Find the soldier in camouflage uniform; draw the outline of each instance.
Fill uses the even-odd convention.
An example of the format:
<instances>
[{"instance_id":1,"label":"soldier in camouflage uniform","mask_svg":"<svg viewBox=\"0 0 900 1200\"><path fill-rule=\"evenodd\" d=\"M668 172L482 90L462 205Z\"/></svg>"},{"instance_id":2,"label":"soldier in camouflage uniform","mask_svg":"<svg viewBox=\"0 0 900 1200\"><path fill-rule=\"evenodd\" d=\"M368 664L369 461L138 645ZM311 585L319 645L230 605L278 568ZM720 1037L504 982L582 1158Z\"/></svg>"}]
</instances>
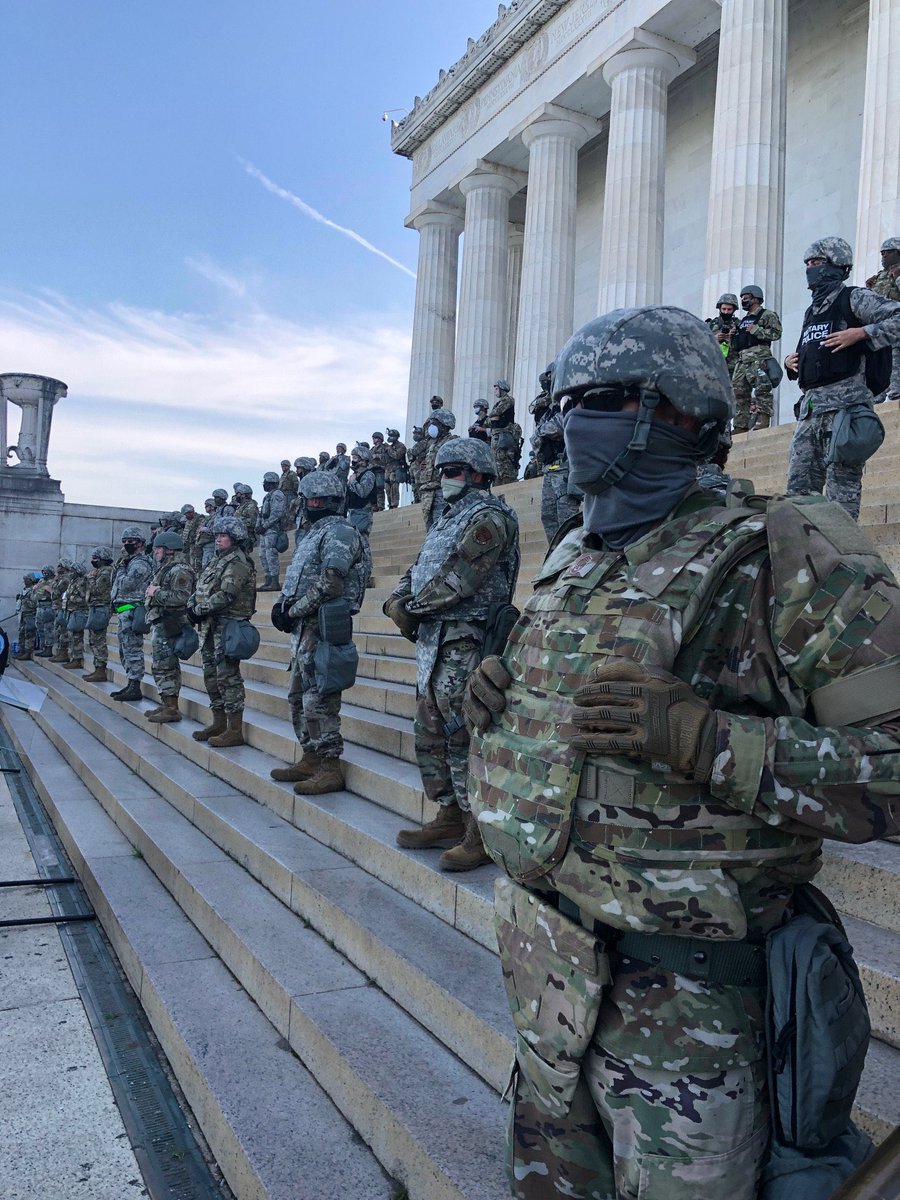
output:
<instances>
[{"instance_id":1,"label":"soldier in camouflage uniform","mask_svg":"<svg viewBox=\"0 0 900 1200\"><path fill-rule=\"evenodd\" d=\"M99 627L95 629L88 628L88 642L93 661L93 670L82 677L89 682L107 682L108 647L107 631L111 615L111 590L113 570L113 556L111 551L104 547L94 547L91 556L91 569L88 575L88 610L90 623L96 623Z\"/></svg>"},{"instance_id":2,"label":"soldier in camouflage uniform","mask_svg":"<svg viewBox=\"0 0 900 1200\"><path fill-rule=\"evenodd\" d=\"M828 237L813 243L804 254L812 303L806 314L797 350L784 359L789 378L799 378L802 396L798 404L798 421L789 452L787 493L793 495L821 492L824 485L826 497L842 505L856 519L859 514L864 464L826 463L835 414L848 405L871 405L873 397L866 384L864 348L900 347L900 304L864 288L848 288L843 284L852 267L852 248L844 239Z\"/></svg>"},{"instance_id":3,"label":"soldier in camouflage uniform","mask_svg":"<svg viewBox=\"0 0 900 1200\"><path fill-rule=\"evenodd\" d=\"M730 418L731 394L721 351L698 319L676 308L655 307L611 312L579 330L558 356L553 390L562 400L571 470L585 491L584 522L550 552L502 658L487 658L471 678L464 708L474 727L468 792L488 849L510 877L497 881L497 926L504 974L519 1031L509 1158L511 1189L520 1200L563 1196L588 1200L754 1200L769 1134L764 1054L765 936L791 914L793 891L820 870L822 837L861 842L895 830L900 774L900 722L888 692L900 675L900 588L874 549L842 509L820 498L753 497L733 508L694 487L696 468ZM882 599L876 613L867 606L875 590Z\"/></svg>"},{"instance_id":4,"label":"soldier in camouflage uniform","mask_svg":"<svg viewBox=\"0 0 900 1200\"><path fill-rule=\"evenodd\" d=\"M375 473L369 467L371 451L362 444L357 444L352 451L351 460L351 475L347 482L344 497L347 519L360 535L368 538L373 521L373 510L376 502L377 486Z\"/></svg>"},{"instance_id":5,"label":"soldier in camouflage uniform","mask_svg":"<svg viewBox=\"0 0 900 1200\"><path fill-rule=\"evenodd\" d=\"M216 547L215 556L197 581L195 590L188 600L187 617L198 629L204 682L210 701L212 719L209 725L192 733L193 740L208 742L214 748L228 748L244 744L242 724L245 695L239 660L225 656L223 645L224 624L228 619L245 620L252 616L256 607L256 568L247 550L248 530L235 516L216 519L213 529Z\"/></svg>"},{"instance_id":6,"label":"soldier in camouflage uniform","mask_svg":"<svg viewBox=\"0 0 900 1200\"><path fill-rule=\"evenodd\" d=\"M407 460L414 503L420 503L420 487L421 477L427 446L424 430L421 426L414 426L412 430L412 443L407 452Z\"/></svg>"},{"instance_id":7,"label":"soldier in camouflage uniform","mask_svg":"<svg viewBox=\"0 0 900 1200\"><path fill-rule=\"evenodd\" d=\"M205 500L204 505L205 516L201 517L197 527L194 539L195 554L192 560L192 566L196 574L203 570L211 560L215 553L215 544L212 526L216 513L216 506L214 498L210 497Z\"/></svg>"},{"instance_id":8,"label":"soldier in camouflage uniform","mask_svg":"<svg viewBox=\"0 0 900 1200\"><path fill-rule=\"evenodd\" d=\"M36 620L37 608L37 600L35 589L42 576L39 572L28 572L23 577L23 590L19 598L19 651L14 657L21 661L28 661L33 659L37 624Z\"/></svg>"},{"instance_id":9,"label":"soldier in camouflage uniform","mask_svg":"<svg viewBox=\"0 0 900 1200\"><path fill-rule=\"evenodd\" d=\"M219 516L234 515L234 505L230 503L227 491L222 488L215 488L212 493L212 497L215 507L214 518Z\"/></svg>"},{"instance_id":10,"label":"soldier in camouflage uniform","mask_svg":"<svg viewBox=\"0 0 900 1200\"><path fill-rule=\"evenodd\" d=\"M468 430L468 436L489 444L491 431L487 421L488 411L487 402L483 399L479 399L474 402L473 407L475 417Z\"/></svg>"},{"instance_id":11,"label":"soldier in camouflage uniform","mask_svg":"<svg viewBox=\"0 0 900 1200\"><path fill-rule=\"evenodd\" d=\"M291 464L290 460L285 459L280 462L281 474L278 484L279 489L286 494L289 498L296 497L299 483L299 479Z\"/></svg>"},{"instance_id":12,"label":"soldier in camouflage uniform","mask_svg":"<svg viewBox=\"0 0 900 1200\"><path fill-rule=\"evenodd\" d=\"M263 591L280 591L280 580L279 552L276 547L277 540L283 531L283 523L287 507L287 498L278 486L279 478L275 472L265 472L263 479L264 496L256 526L256 531L259 536L261 566L264 574L264 581L258 590Z\"/></svg>"},{"instance_id":13,"label":"soldier in camouflage uniform","mask_svg":"<svg viewBox=\"0 0 900 1200\"><path fill-rule=\"evenodd\" d=\"M297 505L294 521L294 540L295 548L308 529L304 522L305 511L301 497L298 490ZM316 471L317 463L314 458L307 456L301 456L294 460L294 467L300 482L308 475Z\"/></svg>"},{"instance_id":14,"label":"soldier in camouflage uniform","mask_svg":"<svg viewBox=\"0 0 900 1200\"><path fill-rule=\"evenodd\" d=\"M334 456L329 456L327 452L320 453L319 458L320 469L335 472L343 485L346 488L351 467L351 460L344 443L337 443Z\"/></svg>"},{"instance_id":15,"label":"soldier in camouflage uniform","mask_svg":"<svg viewBox=\"0 0 900 1200\"><path fill-rule=\"evenodd\" d=\"M152 723L172 723L183 719L177 705L181 684L180 661L172 645L187 622L186 606L195 586L195 574L182 557L183 543L181 536L173 531L164 531L156 536L153 543L153 557L157 565L157 570L146 590L147 619L151 626L152 673L160 696L160 704L144 714Z\"/></svg>"},{"instance_id":16,"label":"soldier in camouflage uniform","mask_svg":"<svg viewBox=\"0 0 900 1200\"><path fill-rule=\"evenodd\" d=\"M122 539L123 554L114 566L110 597L111 606L118 615L118 639L120 660L128 680L126 686L111 693L111 698L120 701L134 701L142 699L141 682L144 672L143 634L133 630L136 610L144 610L146 588L154 573L154 562L145 551L144 537L138 528L129 526L123 530Z\"/></svg>"},{"instance_id":17,"label":"soldier in camouflage uniform","mask_svg":"<svg viewBox=\"0 0 900 1200\"><path fill-rule=\"evenodd\" d=\"M489 491L498 468L489 447L477 439L451 438L440 447L435 462L441 477L445 508L429 530L415 563L407 570L382 609L416 645L417 703L414 725L415 751L427 798L440 806L437 816L421 829L400 831L396 842L407 849L450 845L438 861L443 870L470 870L488 861L467 797L469 735L461 715L466 679L482 657L485 638L500 608L511 603L519 568L518 518L506 502Z\"/></svg>"},{"instance_id":18,"label":"soldier in camouflage uniform","mask_svg":"<svg viewBox=\"0 0 900 1200\"><path fill-rule=\"evenodd\" d=\"M490 431L491 448L498 467L497 485L501 485L515 481L518 477L523 439L522 429L515 421L515 401L510 393L507 381L502 379L494 384L495 401L489 413L488 420Z\"/></svg>"},{"instance_id":19,"label":"soldier in camouflage uniform","mask_svg":"<svg viewBox=\"0 0 900 1200\"><path fill-rule=\"evenodd\" d=\"M193 505L188 503L181 507L182 524L181 531L186 559L195 571L199 570L202 551L196 544L196 539L198 531L203 519L202 515L196 512Z\"/></svg>"},{"instance_id":20,"label":"soldier in camouflage uniform","mask_svg":"<svg viewBox=\"0 0 900 1200\"><path fill-rule=\"evenodd\" d=\"M737 323L734 318L739 302L737 296L732 293L725 293L720 296L716 306L718 313L717 317L705 319L705 323L713 333L722 350L729 376L733 375L737 359L736 354L732 352L731 342L737 327Z\"/></svg>"},{"instance_id":21,"label":"soldier in camouflage uniform","mask_svg":"<svg viewBox=\"0 0 900 1200\"><path fill-rule=\"evenodd\" d=\"M248 532L247 545L248 550L252 552L257 542L256 528L259 516L259 506L253 497L251 485L240 482L234 484L236 504L234 515L243 523Z\"/></svg>"},{"instance_id":22,"label":"soldier in camouflage uniform","mask_svg":"<svg viewBox=\"0 0 900 1200\"><path fill-rule=\"evenodd\" d=\"M72 568L69 575L64 604L68 642L68 660L63 669L70 670L82 670L84 666L84 632L86 625L89 602L89 587L86 564L79 560L72 560Z\"/></svg>"},{"instance_id":23,"label":"soldier in camouflage uniform","mask_svg":"<svg viewBox=\"0 0 900 1200\"><path fill-rule=\"evenodd\" d=\"M440 476L435 463L435 458L441 447L451 436L456 422L455 415L448 410L441 408L433 409L425 425L426 445L419 473L419 491L425 527L427 531L442 512L444 499L441 490Z\"/></svg>"},{"instance_id":24,"label":"soldier in camouflage uniform","mask_svg":"<svg viewBox=\"0 0 900 1200\"><path fill-rule=\"evenodd\" d=\"M53 597L53 583L55 579L55 568L49 564L42 567L40 580L35 586L35 596L37 604L36 626L39 643L39 648L35 653L36 657L50 658L53 653L53 624L54 620Z\"/></svg>"},{"instance_id":25,"label":"soldier in camouflage uniform","mask_svg":"<svg viewBox=\"0 0 900 1200\"><path fill-rule=\"evenodd\" d=\"M731 336L731 349L729 357L737 356L731 375L735 401L734 432L746 432L748 428L763 429L770 425L773 412L773 388L764 366L772 355L772 344L781 337L783 327L775 311L763 308L763 291L756 285L750 284L741 289L741 304L746 313Z\"/></svg>"},{"instance_id":26,"label":"soldier in camouflage uniform","mask_svg":"<svg viewBox=\"0 0 900 1200\"><path fill-rule=\"evenodd\" d=\"M552 364L538 377L543 390L529 407L535 418L535 427L531 440L537 458L541 462L543 478L541 500L541 520L548 542L552 542L559 527L578 512L579 498L570 494L569 466L565 450L563 423L558 404L550 395Z\"/></svg>"},{"instance_id":27,"label":"soldier in camouflage uniform","mask_svg":"<svg viewBox=\"0 0 900 1200\"><path fill-rule=\"evenodd\" d=\"M387 435L386 453L388 460L386 468L386 496L388 508L393 509L399 507L401 474L405 473L406 463L406 446L400 439L399 430L388 428Z\"/></svg>"},{"instance_id":28,"label":"soldier in camouflage uniform","mask_svg":"<svg viewBox=\"0 0 900 1200\"><path fill-rule=\"evenodd\" d=\"M291 632L291 681L288 696L293 728L304 753L300 762L270 771L273 779L294 783L296 794L320 794L344 789L344 779L341 757L344 749L340 726L341 689L331 686L327 673L316 665L322 639L320 608L332 600L346 601L345 615L351 616L359 611L372 567L367 540L341 514L343 488L337 474L316 472L301 480L300 491L308 531L299 544L285 578L281 596L272 617L277 627Z\"/></svg>"},{"instance_id":29,"label":"soldier in camouflage uniform","mask_svg":"<svg viewBox=\"0 0 900 1200\"><path fill-rule=\"evenodd\" d=\"M895 301L900 301L900 237L890 237L883 242L881 248L882 270L866 281L866 286L878 294ZM892 367L890 384L886 398L895 399L900 398L900 348L892 350Z\"/></svg>"},{"instance_id":30,"label":"soldier in camouflage uniform","mask_svg":"<svg viewBox=\"0 0 900 1200\"><path fill-rule=\"evenodd\" d=\"M53 654L49 661L61 664L65 664L68 660L68 640L63 609L63 599L68 583L69 574L71 569L70 560L61 558L57 564L56 574L51 587L51 595L53 610L52 639Z\"/></svg>"},{"instance_id":31,"label":"soldier in camouflage uniform","mask_svg":"<svg viewBox=\"0 0 900 1200\"><path fill-rule=\"evenodd\" d=\"M374 511L383 511L385 507L385 492L386 470L389 462L389 458L383 434L377 431L372 434L372 447L370 453L370 466L375 478Z\"/></svg>"}]
</instances>

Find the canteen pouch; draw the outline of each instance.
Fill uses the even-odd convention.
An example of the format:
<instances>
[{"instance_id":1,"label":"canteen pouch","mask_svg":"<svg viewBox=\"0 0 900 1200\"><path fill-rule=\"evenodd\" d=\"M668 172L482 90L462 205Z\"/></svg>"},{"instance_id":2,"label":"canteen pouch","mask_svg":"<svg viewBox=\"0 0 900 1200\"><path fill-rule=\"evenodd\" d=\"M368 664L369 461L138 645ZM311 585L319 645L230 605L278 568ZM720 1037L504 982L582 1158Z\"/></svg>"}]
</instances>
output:
<instances>
[{"instance_id":1,"label":"canteen pouch","mask_svg":"<svg viewBox=\"0 0 900 1200\"><path fill-rule=\"evenodd\" d=\"M319 638L323 641L336 646L348 644L352 639L352 617L349 604L345 599L338 597L321 603L318 610Z\"/></svg>"},{"instance_id":2,"label":"canteen pouch","mask_svg":"<svg viewBox=\"0 0 900 1200\"><path fill-rule=\"evenodd\" d=\"M67 614L64 610L59 609L56 614L54 621L54 626L60 629L65 629L67 624Z\"/></svg>"},{"instance_id":3,"label":"canteen pouch","mask_svg":"<svg viewBox=\"0 0 900 1200\"><path fill-rule=\"evenodd\" d=\"M147 617L145 606L142 604L135 604L132 610L132 616L131 629L133 633L140 635L144 635L150 632L151 627Z\"/></svg>"},{"instance_id":4,"label":"canteen pouch","mask_svg":"<svg viewBox=\"0 0 900 1200\"><path fill-rule=\"evenodd\" d=\"M88 611L86 625L86 629L91 632L100 632L106 628L110 619L110 611L108 606L98 605L100 606L91 606Z\"/></svg>"},{"instance_id":5,"label":"canteen pouch","mask_svg":"<svg viewBox=\"0 0 900 1200\"><path fill-rule=\"evenodd\" d=\"M186 622L186 614L183 608L173 609L163 610L159 622L166 637L171 640L177 638Z\"/></svg>"},{"instance_id":6,"label":"canteen pouch","mask_svg":"<svg viewBox=\"0 0 900 1200\"><path fill-rule=\"evenodd\" d=\"M869 403L859 403L849 405L837 411L834 418L826 459L826 465L863 465L882 445L885 435L884 425Z\"/></svg>"},{"instance_id":7,"label":"canteen pouch","mask_svg":"<svg viewBox=\"0 0 900 1200\"><path fill-rule=\"evenodd\" d=\"M287 551L289 546L288 536L286 532L282 530L276 533L274 544L274 548L279 554Z\"/></svg>"},{"instance_id":8,"label":"canteen pouch","mask_svg":"<svg viewBox=\"0 0 900 1200\"><path fill-rule=\"evenodd\" d=\"M784 371L781 365L775 357L771 355L766 359L763 369L769 380L773 388L778 387L782 381L784 376Z\"/></svg>"},{"instance_id":9,"label":"canteen pouch","mask_svg":"<svg viewBox=\"0 0 900 1200\"><path fill-rule=\"evenodd\" d=\"M510 430L501 430L497 436L497 450L504 453L515 453L517 446L517 441L515 436Z\"/></svg>"},{"instance_id":10,"label":"canteen pouch","mask_svg":"<svg viewBox=\"0 0 900 1200\"><path fill-rule=\"evenodd\" d=\"M316 688L322 696L344 691L355 683L358 664L358 650L352 641L339 645L335 645L320 638L314 652L314 665Z\"/></svg>"},{"instance_id":11,"label":"canteen pouch","mask_svg":"<svg viewBox=\"0 0 900 1200\"><path fill-rule=\"evenodd\" d=\"M222 645L224 657L232 659L243 660L251 658L256 652L260 643L260 636L258 631L249 620L230 618L224 620L222 626Z\"/></svg>"},{"instance_id":12,"label":"canteen pouch","mask_svg":"<svg viewBox=\"0 0 900 1200\"><path fill-rule=\"evenodd\" d=\"M583 927L507 877L502 876L495 881L495 924L504 981L516 1031L516 1066L532 1103L542 1112L558 1120L567 1117L578 1087L582 1060L589 1047L596 1026L603 994L610 980L609 962L603 943Z\"/></svg>"},{"instance_id":13,"label":"canteen pouch","mask_svg":"<svg viewBox=\"0 0 900 1200\"><path fill-rule=\"evenodd\" d=\"M195 629L189 623L185 623L177 635L172 640L172 649L177 658L182 661L190 659L199 648L199 637Z\"/></svg>"},{"instance_id":14,"label":"canteen pouch","mask_svg":"<svg viewBox=\"0 0 900 1200\"><path fill-rule=\"evenodd\" d=\"M68 632L77 634L81 633L85 630L87 622L87 610L74 610L68 614L66 622L66 628Z\"/></svg>"}]
</instances>

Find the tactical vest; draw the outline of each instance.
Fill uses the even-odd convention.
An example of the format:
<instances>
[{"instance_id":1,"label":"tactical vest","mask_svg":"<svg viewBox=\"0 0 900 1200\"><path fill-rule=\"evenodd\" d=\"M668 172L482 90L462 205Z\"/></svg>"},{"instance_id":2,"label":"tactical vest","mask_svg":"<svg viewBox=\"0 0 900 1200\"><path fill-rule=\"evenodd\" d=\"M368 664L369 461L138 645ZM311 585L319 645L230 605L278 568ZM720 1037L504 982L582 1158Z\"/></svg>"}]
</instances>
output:
<instances>
[{"instance_id":1,"label":"tactical vest","mask_svg":"<svg viewBox=\"0 0 900 1200\"><path fill-rule=\"evenodd\" d=\"M805 311L799 345L799 385L804 390L825 386L858 375L864 355L866 362L866 384L874 394L878 394L888 386L890 380L891 348L867 351L865 340L838 351L825 350L820 343L832 332L860 326L860 322L853 313L851 299L855 288L841 287L827 309L813 315L812 306Z\"/></svg>"},{"instance_id":2,"label":"tactical vest","mask_svg":"<svg viewBox=\"0 0 900 1200\"><path fill-rule=\"evenodd\" d=\"M558 892L595 919L625 931L736 939L746 936L747 921L735 873L743 877L816 858L820 839L794 835L717 801L704 785L668 782L660 770L626 757L588 756L571 748L573 697L604 656L625 657L672 672L679 653L699 629L720 585L735 566L766 546L766 515L748 508L715 506L671 520L623 552L582 549L579 530L573 531L550 553L534 593L510 636L505 658L516 663L519 675L507 691L507 709L482 737L473 734L468 793L487 850L513 879Z\"/></svg>"},{"instance_id":3,"label":"tactical vest","mask_svg":"<svg viewBox=\"0 0 900 1200\"><path fill-rule=\"evenodd\" d=\"M758 324L766 310L762 308L756 313L744 316L737 327L731 341L732 352L738 353L756 346L767 344L757 337L749 333L748 329L752 326Z\"/></svg>"}]
</instances>

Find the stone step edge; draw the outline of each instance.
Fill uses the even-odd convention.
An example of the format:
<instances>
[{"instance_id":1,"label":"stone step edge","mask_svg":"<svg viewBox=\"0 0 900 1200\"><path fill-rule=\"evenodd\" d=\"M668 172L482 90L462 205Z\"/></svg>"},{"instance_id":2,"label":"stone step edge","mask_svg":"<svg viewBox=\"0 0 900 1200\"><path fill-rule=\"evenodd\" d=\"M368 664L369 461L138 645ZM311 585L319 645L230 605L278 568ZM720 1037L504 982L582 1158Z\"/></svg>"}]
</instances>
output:
<instances>
[{"instance_id":1,"label":"stone step edge","mask_svg":"<svg viewBox=\"0 0 900 1200\"><path fill-rule=\"evenodd\" d=\"M31 718L23 712L4 708L0 717L47 810L128 979L140 1001L172 1069L217 1162L236 1196L266 1197L271 1193L267 1178L273 1167L272 1146L252 1137L252 1122L260 1120L256 1099L247 1113L247 1087L240 1073L213 1081L209 1074L206 1037L199 1042L169 1009L164 978L141 960L135 932L117 910L116 896L104 891L95 874L99 860L109 857L109 853L92 853L87 840L80 840L58 805L56 792L46 783L33 758L36 753ZM358 1133L339 1112L297 1056L277 1050L276 1071L270 1070L271 1048L279 1042L279 1034L209 946L210 959L200 960L215 964L203 985L218 987L232 1009L244 1013L261 1031L258 1056L254 1060L255 1080L272 1093L269 1111L276 1112L284 1103L287 1085L308 1103L316 1097L333 1112L332 1134L338 1136L338 1121L346 1128L345 1155L358 1159L362 1149ZM199 941L201 937L145 862L135 861L129 876L129 898L136 888L157 906L164 897L170 920L191 928ZM307 1105L298 1104L294 1110L299 1144L286 1152L300 1155L307 1138L302 1119ZM86 789L70 766L64 800ZM370 1183L382 1182L385 1198L390 1186L374 1155ZM118 833L113 820L100 811L97 818L100 825ZM45 743L63 766L63 758L44 734ZM180 970L189 970L189 964L181 963Z\"/></svg>"},{"instance_id":2,"label":"stone step edge","mask_svg":"<svg viewBox=\"0 0 900 1200\"><path fill-rule=\"evenodd\" d=\"M183 872L176 861L152 836L152 819L144 824L106 791L116 807L111 813L90 788L96 802L138 852L172 899L183 909L189 900L196 916L185 915L330 1099L380 1160L387 1171L406 1185L410 1196L423 1200L481 1200L480 1179L471 1181L479 1190L457 1185L470 1153L465 1141L472 1109L486 1112L497 1104L497 1120L481 1130L496 1138L496 1182L502 1175L498 1092L382 992L364 984L339 986L327 993L329 1005L348 1004L360 1029L368 1015L377 1012L383 1025L389 1025L397 1038L395 1059L399 1061L401 1048L412 1060L404 1065L412 1070L426 1102L406 1109L392 1101L384 1064L365 1073L345 1060L327 1028L316 1018L315 1009L325 995L292 995L251 946L219 913L190 876L190 863ZM442 1106L447 1146L436 1146L429 1127L430 1115ZM265 1010L258 995L267 988L280 997L279 1012ZM160 866L168 868L182 897L171 892L160 875ZM449 1093L465 1102L456 1109L444 1106ZM40 714L37 723L47 737L50 717ZM244 888L264 887L249 878ZM285 907L299 927L302 919ZM429 1072L432 1102L427 1101ZM61 748L49 737L58 753ZM280 903L267 892L272 903Z\"/></svg>"}]
</instances>

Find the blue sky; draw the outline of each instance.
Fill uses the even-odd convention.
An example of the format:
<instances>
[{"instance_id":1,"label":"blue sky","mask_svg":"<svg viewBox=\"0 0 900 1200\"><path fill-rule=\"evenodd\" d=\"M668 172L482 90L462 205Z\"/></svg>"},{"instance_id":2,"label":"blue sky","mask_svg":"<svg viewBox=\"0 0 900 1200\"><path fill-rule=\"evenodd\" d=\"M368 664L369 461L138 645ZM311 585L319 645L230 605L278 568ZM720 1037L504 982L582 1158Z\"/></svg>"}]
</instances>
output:
<instances>
[{"instance_id":1,"label":"blue sky","mask_svg":"<svg viewBox=\"0 0 900 1200\"><path fill-rule=\"evenodd\" d=\"M0 197L0 371L30 371L64 378L70 393L56 408L49 466L71 501L171 508L242 479L259 491L261 474L285 454L313 453L387 425L403 426L418 235L404 228L411 166L391 153L383 109L407 108L497 15L491 0L457 0L451 5L393 0L380 4L266 0L4 0L0 17L5 66L0 82L0 137L8 172ZM267 185L265 180L371 244L376 252L323 223Z\"/></svg>"}]
</instances>

